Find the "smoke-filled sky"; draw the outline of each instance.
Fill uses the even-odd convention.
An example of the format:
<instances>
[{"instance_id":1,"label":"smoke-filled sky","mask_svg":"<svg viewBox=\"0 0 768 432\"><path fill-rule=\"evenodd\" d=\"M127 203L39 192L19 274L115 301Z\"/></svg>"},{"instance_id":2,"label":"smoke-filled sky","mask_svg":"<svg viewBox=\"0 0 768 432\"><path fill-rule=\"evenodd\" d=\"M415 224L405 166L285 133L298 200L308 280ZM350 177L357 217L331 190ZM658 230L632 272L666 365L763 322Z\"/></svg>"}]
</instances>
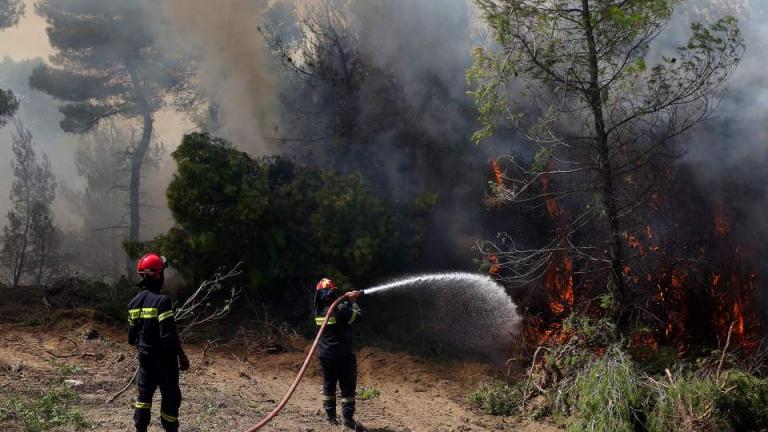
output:
<instances>
[{"instance_id":1,"label":"smoke-filled sky","mask_svg":"<svg viewBox=\"0 0 768 432\"><path fill-rule=\"evenodd\" d=\"M162 44L194 53L200 61L200 91L216 104L221 118L220 132L253 155L277 152L263 138L274 134L277 78L266 64L268 53L258 28L265 5L278 3L295 4L287 0L257 2L244 0L164 0L165 15L150 23ZM477 11L470 0L417 0L389 3L372 1L354 1L363 51L379 66L390 70L403 84L414 107L429 104L429 95L420 94L419 80L439 78L458 102L466 97L467 88L463 69L469 65L471 44L484 43L478 35ZM687 7L697 18L706 19L726 13L736 14L742 19L747 46L746 58L729 85L730 91L719 114L721 119L732 120L732 129L691 135L686 158L707 187L717 190L719 179L729 170L737 170L743 161L765 153L766 71L768 67L768 36L763 15L756 12L765 9L764 0L692 0ZM0 33L0 58L8 56L0 71L0 88L11 88L25 97L19 116L33 132L39 149L49 154L59 183L75 187L79 184L72 155L79 137L65 134L58 129L57 102L24 86L27 78L20 75L32 68L34 61L46 61L53 52L48 42L44 20L34 13L34 0L26 0L28 10L18 26ZM157 140L165 144L166 157L178 143L183 133L193 127L192 123L167 108L156 115ZM10 188L10 126L0 131L0 216L8 210L7 194ZM470 135L475 125L441 117L428 118L436 110L425 109L422 124L428 134ZM173 163L165 162L156 176L147 179L147 183L155 182L161 200L163 186L172 173ZM686 34L684 14L679 13L670 25L669 39ZM57 203L59 223L75 227L77 223L62 203ZM406 157L393 146L390 171L396 178L400 158ZM377 16L383 9L387 16ZM380 140L390 140L384 133ZM280 133L291 136L291 130ZM484 178L487 172L476 173Z\"/></svg>"}]
</instances>

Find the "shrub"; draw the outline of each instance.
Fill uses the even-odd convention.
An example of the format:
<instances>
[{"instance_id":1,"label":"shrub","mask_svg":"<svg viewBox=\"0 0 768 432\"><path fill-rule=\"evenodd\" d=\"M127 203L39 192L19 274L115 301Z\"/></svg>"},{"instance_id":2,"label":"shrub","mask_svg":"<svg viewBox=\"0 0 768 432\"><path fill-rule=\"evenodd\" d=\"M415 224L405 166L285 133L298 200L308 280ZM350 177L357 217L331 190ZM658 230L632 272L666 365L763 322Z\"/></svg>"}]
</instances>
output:
<instances>
[{"instance_id":1,"label":"shrub","mask_svg":"<svg viewBox=\"0 0 768 432\"><path fill-rule=\"evenodd\" d=\"M470 395L470 402L475 406L488 414L508 416L518 412L518 408L522 398L522 393L517 386L511 386L501 381L497 381L490 383L484 383Z\"/></svg>"},{"instance_id":2,"label":"shrub","mask_svg":"<svg viewBox=\"0 0 768 432\"><path fill-rule=\"evenodd\" d=\"M375 386L363 387L360 388L357 393L357 397L363 400L369 400L377 398L381 395L381 391L378 387L374 385Z\"/></svg>"},{"instance_id":3,"label":"shrub","mask_svg":"<svg viewBox=\"0 0 768 432\"><path fill-rule=\"evenodd\" d=\"M74 391L62 385L58 385L50 389L45 393L36 397L18 397L9 401L6 408L10 413L22 423L29 432L38 432L47 431L59 426L69 426L75 430L84 430L89 424L80 410L72 406L79 399Z\"/></svg>"},{"instance_id":4,"label":"shrub","mask_svg":"<svg viewBox=\"0 0 768 432\"><path fill-rule=\"evenodd\" d=\"M697 377L689 373L688 375L678 377L673 384L659 386L653 396L653 405L648 421L647 428L649 432L671 432L695 430L702 431L724 431L728 430L714 414L715 402L719 390L714 380L707 377Z\"/></svg>"},{"instance_id":5,"label":"shrub","mask_svg":"<svg viewBox=\"0 0 768 432\"><path fill-rule=\"evenodd\" d=\"M768 430L768 381L740 371L730 371L725 374L725 380L722 386L724 390L716 396L716 406L720 416L729 423L733 431L747 431Z\"/></svg>"},{"instance_id":6,"label":"shrub","mask_svg":"<svg viewBox=\"0 0 768 432\"><path fill-rule=\"evenodd\" d=\"M634 364L624 351L616 347L610 347L604 355L593 360L575 375L571 385L565 382L563 386L564 394L556 405L562 414L573 414L578 418L569 425L568 431L621 432L631 432L635 430L635 425L641 417L643 399L643 390L639 384L638 373Z\"/></svg>"}]
</instances>

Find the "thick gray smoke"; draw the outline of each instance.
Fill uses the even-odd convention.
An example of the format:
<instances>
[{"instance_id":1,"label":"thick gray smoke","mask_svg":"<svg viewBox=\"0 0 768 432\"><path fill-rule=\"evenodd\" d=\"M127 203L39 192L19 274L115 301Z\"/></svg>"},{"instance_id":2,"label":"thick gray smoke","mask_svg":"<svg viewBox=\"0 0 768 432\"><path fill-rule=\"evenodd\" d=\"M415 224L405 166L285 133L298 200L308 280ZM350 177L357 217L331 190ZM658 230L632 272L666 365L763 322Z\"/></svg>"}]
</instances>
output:
<instances>
[{"instance_id":1,"label":"thick gray smoke","mask_svg":"<svg viewBox=\"0 0 768 432\"><path fill-rule=\"evenodd\" d=\"M407 200L422 192L433 192L440 196L429 233L432 256L463 255L458 259L435 263L431 268L473 265L465 260L473 243L486 230L482 202L491 156L513 152L508 141L501 150L488 144L474 146L469 139L476 127L476 113L465 75L472 62L470 48L487 43L477 8L472 0L313 0L309 1L281 0L165 0L159 3L143 0L152 14L143 22L130 23L137 29L151 25L163 49L174 50L194 58L198 66L189 89L197 101L211 102L196 120L253 154L287 153L305 155L302 163L326 165L337 141L323 129L328 111L307 98L306 87L295 86L288 70L275 67L275 55L267 49L261 29L268 23L279 23L286 41L297 37L297 25L316 5L343 5L348 26L354 34L357 53L386 77L386 82L371 80L362 83L357 96L357 122L371 132L358 140L365 140L367 154L346 153L351 170L359 169L368 181L382 183L396 198ZM763 0L719 1L691 0L678 10L662 43L668 48L683 44L690 33L687 24L691 19L709 21L730 12L740 18L747 46L746 56L734 76L716 118L684 137L685 163L695 175L701 188L720 200L731 200L736 177L754 190L751 200L737 200L743 224L759 232L760 238L768 238L768 200L762 187L768 177L762 174L768 158L766 123L768 103L766 4ZM31 130L40 148L50 154L59 183L74 189L82 185L76 173L73 155L78 138L64 134L58 127L57 102L28 88L27 76L33 65L7 61L0 66L0 87L9 87L23 96L19 115ZM153 206L164 207L163 190L174 165L168 158L182 131L195 127L167 114L167 109L156 117L158 129L174 129L166 141L165 159L160 162L162 178L144 190L154 194ZM0 216L4 215L8 186L8 145L3 145L0 156L5 168L0 169ZM382 107L380 96L384 85L400 88L396 105ZM285 100L301 100L295 108L303 108L311 113L285 109ZM382 108L389 108L393 122L383 121ZM73 216L63 211L56 213L68 225ZM35 14L28 1L27 15L21 27ZM0 132L4 143L9 143L7 129ZM300 138L288 144L275 138ZM132 33L129 28L115 34Z\"/></svg>"},{"instance_id":2,"label":"thick gray smoke","mask_svg":"<svg viewBox=\"0 0 768 432\"><path fill-rule=\"evenodd\" d=\"M692 172L705 196L710 196L713 202L722 204L731 211L734 234L763 250L758 252L765 256L766 249L762 245L768 237L768 198L765 187L768 176L765 169L768 162L768 64L768 28L765 24L768 17L768 4L761 0L722 0L716 2L698 1L692 2L678 14L672 24L678 28L685 28L689 20L711 21L726 14L738 17L745 41L746 51L743 60L728 83L726 91L713 118L704 123L685 138L686 153L683 162ZM706 218L712 215L701 215Z\"/></svg>"},{"instance_id":3,"label":"thick gray smoke","mask_svg":"<svg viewBox=\"0 0 768 432\"><path fill-rule=\"evenodd\" d=\"M164 24L170 22L170 27L164 26L158 30L164 37L165 49L180 50L200 59L196 83L202 95L209 100L218 117L218 124L213 126L214 132L222 135L253 155L261 155L275 152L265 142L262 130L269 121L270 107L274 103L268 73L264 39L258 30L260 25L260 9L256 6L259 2L244 0L165 0L168 21L160 20Z\"/></svg>"}]
</instances>

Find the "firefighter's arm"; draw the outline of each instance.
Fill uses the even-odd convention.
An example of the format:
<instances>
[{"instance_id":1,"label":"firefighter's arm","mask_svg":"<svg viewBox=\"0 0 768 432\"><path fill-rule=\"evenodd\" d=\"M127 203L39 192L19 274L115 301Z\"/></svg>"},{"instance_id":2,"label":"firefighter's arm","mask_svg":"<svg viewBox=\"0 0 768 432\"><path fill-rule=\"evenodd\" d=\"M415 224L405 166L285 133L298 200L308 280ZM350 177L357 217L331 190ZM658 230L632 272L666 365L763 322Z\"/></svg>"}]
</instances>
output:
<instances>
[{"instance_id":1,"label":"firefighter's arm","mask_svg":"<svg viewBox=\"0 0 768 432\"><path fill-rule=\"evenodd\" d=\"M160 334L160 338L163 345L168 351L177 353L181 359L181 357L187 358L181 346L176 327L173 310L170 299L166 296L163 296L158 306L158 317Z\"/></svg>"},{"instance_id":2,"label":"firefighter's arm","mask_svg":"<svg viewBox=\"0 0 768 432\"><path fill-rule=\"evenodd\" d=\"M336 318L337 322L341 322L349 324L357 323L362 315L361 311L359 307L356 303L344 302L338 307L336 314Z\"/></svg>"},{"instance_id":3,"label":"firefighter's arm","mask_svg":"<svg viewBox=\"0 0 768 432\"><path fill-rule=\"evenodd\" d=\"M135 346L138 344L139 328L137 321L138 317L137 318L138 313L134 313L134 310L129 309L128 314L128 343L133 346Z\"/></svg>"}]
</instances>

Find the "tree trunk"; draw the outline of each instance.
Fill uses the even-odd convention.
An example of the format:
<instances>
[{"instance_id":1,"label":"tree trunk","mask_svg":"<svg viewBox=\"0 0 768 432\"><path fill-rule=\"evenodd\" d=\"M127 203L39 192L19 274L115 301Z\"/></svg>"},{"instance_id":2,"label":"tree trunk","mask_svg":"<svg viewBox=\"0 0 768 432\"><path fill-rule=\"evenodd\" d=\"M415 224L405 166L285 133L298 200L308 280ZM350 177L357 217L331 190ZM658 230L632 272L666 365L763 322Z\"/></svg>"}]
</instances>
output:
<instances>
[{"instance_id":1,"label":"tree trunk","mask_svg":"<svg viewBox=\"0 0 768 432\"><path fill-rule=\"evenodd\" d=\"M613 182L613 172L610 160L610 155L603 111L603 106L599 84L599 74L598 57L590 11L589 0L582 0L582 15L589 53L590 84L587 91L594 122L594 139L598 155L598 169L601 182L601 196L606 213L608 237L608 259L610 263L610 287L618 310L622 310L625 297L625 285L622 273L622 263L623 263L620 222L615 197L615 186Z\"/></svg>"},{"instance_id":2,"label":"tree trunk","mask_svg":"<svg viewBox=\"0 0 768 432\"><path fill-rule=\"evenodd\" d=\"M43 242L42 248L39 252L40 254L35 285L39 287L42 286L42 279L43 271L45 267L46 258L47 254L46 248Z\"/></svg>"},{"instance_id":3,"label":"tree trunk","mask_svg":"<svg viewBox=\"0 0 768 432\"><path fill-rule=\"evenodd\" d=\"M145 112L143 115L143 127L141 140L138 146L134 150L131 161L130 198L130 217L129 240L135 242L139 240L140 232L140 188L141 172L144 161L150 145L153 128L153 119L151 113Z\"/></svg>"},{"instance_id":4,"label":"tree trunk","mask_svg":"<svg viewBox=\"0 0 768 432\"><path fill-rule=\"evenodd\" d=\"M128 71L131 78L133 94L139 109L142 114L143 124L141 141L138 146L134 149L131 160L131 176L129 190L130 198L129 207L130 217L129 234L128 238L130 242L135 242L139 241L141 224L140 217L140 194L141 172L147 154L150 146L153 129L153 113L135 67L128 63ZM132 275L133 261L129 261L127 271L129 279Z\"/></svg>"},{"instance_id":5,"label":"tree trunk","mask_svg":"<svg viewBox=\"0 0 768 432\"><path fill-rule=\"evenodd\" d=\"M16 258L15 263L13 282L13 289L18 289L25 264L28 244L28 239L31 220L31 201L29 197L29 191L27 191L26 205L24 230L22 234L21 247L17 250L18 254Z\"/></svg>"}]
</instances>

